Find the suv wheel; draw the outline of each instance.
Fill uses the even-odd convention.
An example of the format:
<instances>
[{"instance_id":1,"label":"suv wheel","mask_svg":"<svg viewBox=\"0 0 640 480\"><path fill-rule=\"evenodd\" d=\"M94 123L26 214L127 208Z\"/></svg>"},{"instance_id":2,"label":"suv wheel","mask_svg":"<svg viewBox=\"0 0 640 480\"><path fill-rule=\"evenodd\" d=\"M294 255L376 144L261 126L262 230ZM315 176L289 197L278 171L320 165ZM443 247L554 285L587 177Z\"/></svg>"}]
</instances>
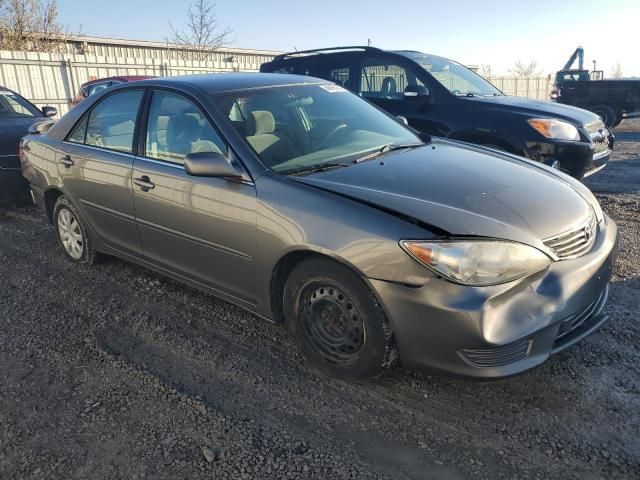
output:
<instances>
[{"instance_id":1,"label":"suv wheel","mask_svg":"<svg viewBox=\"0 0 640 480\"><path fill-rule=\"evenodd\" d=\"M284 292L284 310L289 329L303 354L319 369L332 376L345 379L369 379L379 376L392 365L397 356L393 335L384 313L374 296L359 276L347 268L332 261L321 259L311 259L302 262L294 268L286 282Z\"/></svg>"},{"instance_id":2,"label":"suv wheel","mask_svg":"<svg viewBox=\"0 0 640 480\"><path fill-rule=\"evenodd\" d=\"M56 229L58 240L68 258L74 262L81 263L91 264L95 261L96 253L87 234L87 230L83 223L81 218L76 209L66 197L62 196L58 198L54 207L53 218Z\"/></svg>"}]
</instances>

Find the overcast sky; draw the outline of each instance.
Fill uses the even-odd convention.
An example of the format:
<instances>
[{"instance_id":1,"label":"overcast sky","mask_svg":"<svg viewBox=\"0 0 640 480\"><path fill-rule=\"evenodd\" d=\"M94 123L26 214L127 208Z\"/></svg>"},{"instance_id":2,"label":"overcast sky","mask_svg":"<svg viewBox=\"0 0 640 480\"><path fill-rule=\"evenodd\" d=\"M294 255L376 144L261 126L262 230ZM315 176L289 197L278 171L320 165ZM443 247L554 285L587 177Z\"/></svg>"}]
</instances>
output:
<instances>
[{"instance_id":1,"label":"overcast sky","mask_svg":"<svg viewBox=\"0 0 640 480\"><path fill-rule=\"evenodd\" d=\"M543 74L559 70L577 46L582 45L585 49L586 65L591 69L593 59L597 60L597 67L609 75L614 65L620 62L624 76L640 76L640 0L585 0L574 2L540 0L524 2L503 0L487 1L368 0L362 1L332 0L310 1L278 0L258 1L236 0L217 0L217 11L221 24L234 29L234 40L231 46L256 49L291 50L346 45L363 45L371 38L374 46L389 49L411 49L446 56L467 64L489 64L494 73L506 73L517 60L528 61L535 58ZM74 32L82 24L82 32L88 35L145 40L164 40L168 33L168 21L181 25L188 1L128 0L124 2L88 2L84 0L58 0L59 20Z\"/></svg>"}]
</instances>

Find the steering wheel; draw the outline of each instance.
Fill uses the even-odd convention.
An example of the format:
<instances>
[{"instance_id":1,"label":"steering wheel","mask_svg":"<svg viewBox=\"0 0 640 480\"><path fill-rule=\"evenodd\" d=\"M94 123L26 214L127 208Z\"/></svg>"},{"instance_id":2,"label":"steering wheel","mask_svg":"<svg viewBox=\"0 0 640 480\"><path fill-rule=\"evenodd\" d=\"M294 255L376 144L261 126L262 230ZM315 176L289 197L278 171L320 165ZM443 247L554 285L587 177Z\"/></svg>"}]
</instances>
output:
<instances>
[{"instance_id":1,"label":"steering wheel","mask_svg":"<svg viewBox=\"0 0 640 480\"><path fill-rule=\"evenodd\" d=\"M340 123L330 131L323 142L326 147L334 146L337 142L338 138L338 135L345 135L350 127L345 123Z\"/></svg>"}]
</instances>

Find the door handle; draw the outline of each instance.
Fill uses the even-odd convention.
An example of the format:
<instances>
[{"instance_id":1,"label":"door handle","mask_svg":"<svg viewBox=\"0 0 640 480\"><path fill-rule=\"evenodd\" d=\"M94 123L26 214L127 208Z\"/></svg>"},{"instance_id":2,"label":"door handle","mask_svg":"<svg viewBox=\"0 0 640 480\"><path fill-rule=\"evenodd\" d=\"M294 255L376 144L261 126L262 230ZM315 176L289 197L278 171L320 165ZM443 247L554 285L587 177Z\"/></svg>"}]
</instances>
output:
<instances>
[{"instance_id":1,"label":"door handle","mask_svg":"<svg viewBox=\"0 0 640 480\"><path fill-rule=\"evenodd\" d=\"M140 188L143 192L147 192L151 189L155 188L155 184L150 181L149 177L145 175L139 178L135 178L133 179L133 183L140 187Z\"/></svg>"},{"instance_id":2,"label":"door handle","mask_svg":"<svg viewBox=\"0 0 640 480\"><path fill-rule=\"evenodd\" d=\"M65 168L69 168L75 164L75 163L71 158L70 156L66 155L62 157L61 157L59 161L61 164L65 166Z\"/></svg>"}]
</instances>

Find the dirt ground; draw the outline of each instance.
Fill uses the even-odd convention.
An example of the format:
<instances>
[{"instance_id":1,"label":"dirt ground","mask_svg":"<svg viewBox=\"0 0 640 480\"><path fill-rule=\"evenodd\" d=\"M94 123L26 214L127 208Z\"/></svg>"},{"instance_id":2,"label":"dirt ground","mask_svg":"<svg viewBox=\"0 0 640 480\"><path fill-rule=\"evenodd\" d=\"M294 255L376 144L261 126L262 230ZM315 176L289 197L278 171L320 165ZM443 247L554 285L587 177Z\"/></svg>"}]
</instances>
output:
<instances>
[{"instance_id":1,"label":"dirt ground","mask_svg":"<svg viewBox=\"0 0 640 480\"><path fill-rule=\"evenodd\" d=\"M607 309L612 319L599 332L536 369L516 377L488 382L396 370L370 384L350 384L325 378L310 370L294 349L283 328L268 323L226 303L119 260L109 259L92 268L67 263L56 244L53 230L36 208L0 210L0 479L218 479L367 478L412 479L607 479L640 478L640 331L638 313L640 302L640 122L626 121L616 131L618 142L610 166L586 182L596 193L607 213L619 224L622 245Z\"/></svg>"}]
</instances>

